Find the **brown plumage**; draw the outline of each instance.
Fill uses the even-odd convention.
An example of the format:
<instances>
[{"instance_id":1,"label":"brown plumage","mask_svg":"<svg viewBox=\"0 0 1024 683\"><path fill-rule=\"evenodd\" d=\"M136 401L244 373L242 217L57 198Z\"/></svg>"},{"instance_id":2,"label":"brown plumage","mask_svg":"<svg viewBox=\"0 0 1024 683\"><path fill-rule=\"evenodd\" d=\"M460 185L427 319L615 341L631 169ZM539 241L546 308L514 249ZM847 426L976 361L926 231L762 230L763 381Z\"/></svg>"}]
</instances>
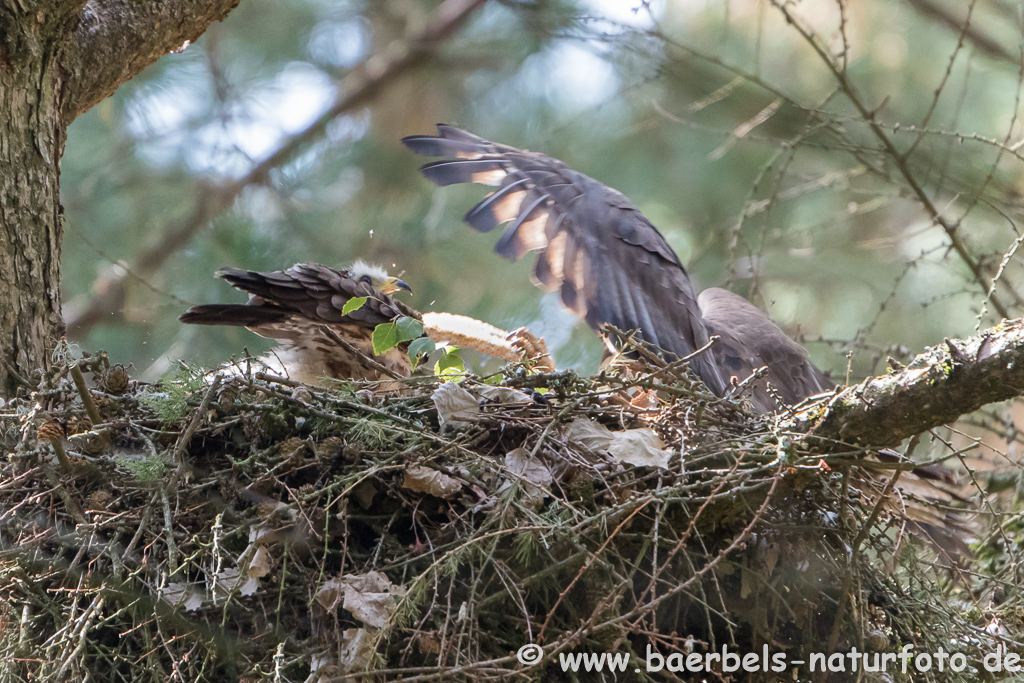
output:
<instances>
[{"instance_id":1,"label":"brown plumage","mask_svg":"<svg viewBox=\"0 0 1024 683\"><path fill-rule=\"evenodd\" d=\"M411 368L405 344L374 357L372 346L372 333L377 325L405 316L420 319L420 314L388 294L399 288L410 289L404 282L388 276L382 269L358 261L346 269L337 269L317 263L297 264L283 271L259 272L225 268L217 272L217 276L250 295L248 303L204 305L192 307L178 319L187 324L243 326L261 336L277 340L280 344L279 356L293 379L313 383L325 376L339 379L374 380L384 379L378 364L397 376L409 376ZM359 308L345 315L341 312L348 300L366 296L366 302ZM345 341L351 348L337 342L337 338Z\"/></svg>"},{"instance_id":2,"label":"brown plumage","mask_svg":"<svg viewBox=\"0 0 1024 683\"><path fill-rule=\"evenodd\" d=\"M533 271L538 284L559 294L563 303L598 332L605 323L624 330L637 330L644 340L679 358L690 354L708 342L708 333L699 310L695 291L681 262L660 233L624 195L546 155L494 143L449 126L438 125L438 136L410 136L402 142L417 154L445 158L422 166L422 172L440 186L471 181L499 188L466 213L465 221L483 233L510 222L494 249L499 254L514 261L531 251L540 252ZM691 368L717 395L723 395L727 387L710 353L693 358Z\"/></svg>"},{"instance_id":3,"label":"brown plumage","mask_svg":"<svg viewBox=\"0 0 1024 683\"><path fill-rule=\"evenodd\" d=\"M325 376L334 379L383 380L382 375L407 376L411 375L407 341L377 357L373 355L372 334L377 326L405 316L421 321L425 334L437 343L452 343L510 361L522 361L545 371L555 369L543 341L521 328L510 333L466 316L444 313L421 313L389 295L398 289L410 289L405 282L389 276L383 269L357 261L349 268L340 270L316 263L299 263L283 271L261 272L224 268L216 275L251 296L246 304L221 304L194 306L178 318L186 324L243 326L259 335L280 341L280 345L266 361L300 382L315 383ZM345 315L342 311L349 300L365 296L363 305Z\"/></svg>"}]
</instances>

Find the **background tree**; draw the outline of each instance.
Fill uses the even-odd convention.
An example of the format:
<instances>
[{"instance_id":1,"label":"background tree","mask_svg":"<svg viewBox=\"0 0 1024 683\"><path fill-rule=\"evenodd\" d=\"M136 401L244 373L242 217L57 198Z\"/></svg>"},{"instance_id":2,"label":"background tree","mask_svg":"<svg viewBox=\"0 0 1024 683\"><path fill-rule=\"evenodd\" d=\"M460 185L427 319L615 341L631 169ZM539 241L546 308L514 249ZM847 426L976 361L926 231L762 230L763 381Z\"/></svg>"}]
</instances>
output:
<instances>
[{"instance_id":1,"label":"background tree","mask_svg":"<svg viewBox=\"0 0 1024 683\"><path fill-rule=\"evenodd\" d=\"M0 168L4 169L0 183L0 281L5 295L0 300L0 393L10 393L19 374L45 365L63 328L61 316L61 251L64 225L60 197L60 164L70 123L156 59L197 39L211 22L222 19L238 2L209 0L160 3L80 2L0 3L0 146Z\"/></svg>"}]
</instances>

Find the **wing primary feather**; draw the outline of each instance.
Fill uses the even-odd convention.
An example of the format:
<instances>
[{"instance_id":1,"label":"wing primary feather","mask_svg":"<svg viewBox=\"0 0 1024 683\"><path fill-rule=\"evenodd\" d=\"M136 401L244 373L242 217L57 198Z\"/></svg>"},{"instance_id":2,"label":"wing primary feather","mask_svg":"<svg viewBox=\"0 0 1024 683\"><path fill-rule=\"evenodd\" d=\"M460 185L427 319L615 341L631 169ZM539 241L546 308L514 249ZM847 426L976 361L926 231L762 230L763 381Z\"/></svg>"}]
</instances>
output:
<instances>
[{"instance_id":1,"label":"wing primary feather","mask_svg":"<svg viewBox=\"0 0 1024 683\"><path fill-rule=\"evenodd\" d=\"M684 338L680 338L682 349L673 348L672 339L660 337L657 330L665 323L658 324L652 319L645 300L650 293L639 289L635 285L631 286L625 278L625 273L619 272L620 283L623 287L623 293L637 318L636 328L645 331L649 331L645 337L646 341L655 346L671 353L679 355L678 351L682 350L685 356L693 350L686 347L690 346Z\"/></svg>"},{"instance_id":2,"label":"wing primary feather","mask_svg":"<svg viewBox=\"0 0 1024 683\"><path fill-rule=\"evenodd\" d=\"M487 140L474 134L457 127L442 123L439 123L435 125L441 137L448 140L460 140L468 142L472 142L490 147L494 144Z\"/></svg>"},{"instance_id":3,"label":"wing primary feather","mask_svg":"<svg viewBox=\"0 0 1024 683\"><path fill-rule=\"evenodd\" d=\"M449 156L474 155L484 154L488 150L477 142L440 138L433 136L409 136L402 139L402 143L409 149L419 155L432 157Z\"/></svg>"},{"instance_id":4,"label":"wing primary feather","mask_svg":"<svg viewBox=\"0 0 1024 683\"><path fill-rule=\"evenodd\" d=\"M464 217L464 221L479 232L489 232L499 225L501 217L497 215L494 210L496 203L510 196L510 193L528 182L528 178L522 178L499 189L474 206Z\"/></svg>"},{"instance_id":5,"label":"wing primary feather","mask_svg":"<svg viewBox=\"0 0 1024 683\"><path fill-rule=\"evenodd\" d=\"M525 211L521 211L519 215L513 223L506 231L496 244L495 249L496 253L510 260L515 260L529 249L527 243L519 233L520 228L530 218L533 211L546 200L546 196L542 195L534 200Z\"/></svg>"},{"instance_id":6,"label":"wing primary feather","mask_svg":"<svg viewBox=\"0 0 1024 683\"><path fill-rule=\"evenodd\" d=\"M484 184L497 184L490 182L484 182L484 178L490 178L499 174L502 178L507 174L500 160L482 158L484 159L467 159L445 160L429 163L422 166L421 170L425 176L436 184L442 187L458 183L477 182Z\"/></svg>"}]
</instances>

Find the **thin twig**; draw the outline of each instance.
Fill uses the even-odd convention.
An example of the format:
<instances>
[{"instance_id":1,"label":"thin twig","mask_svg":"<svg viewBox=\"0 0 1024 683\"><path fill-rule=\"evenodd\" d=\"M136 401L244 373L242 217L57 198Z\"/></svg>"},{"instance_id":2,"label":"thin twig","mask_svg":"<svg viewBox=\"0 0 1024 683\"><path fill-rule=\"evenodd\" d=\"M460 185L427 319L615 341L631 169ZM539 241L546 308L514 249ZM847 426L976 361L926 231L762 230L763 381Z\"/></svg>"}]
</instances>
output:
<instances>
[{"instance_id":1,"label":"thin twig","mask_svg":"<svg viewBox=\"0 0 1024 683\"><path fill-rule=\"evenodd\" d=\"M102 422L102 418L86 384L78 362L75 362L69 369L77 390L81 398L87 413L95 426Z\"/></svg>"},{"instance_id":2,"label":"thin twig","mask_svg":"<svg viewBox=\"0 0 1024 683\"><path fill-rule=\"evenodd\" d=\"M853 104L860 114L863 121L881 143L885 151L933 222L941 227L946 234L954 250L971 271L975 281L983 290L987 292L989 282L980 266L971 255L957 232L957 225L946 220L910 170L907 157L898 150L892 140L876 120L876 112L868 109L861 99L849 78L841 70L810 30L804 27L792 13L790 6L778 0L771 0L771 4L781 12L786 20L801 36L816 53L830 71L849 101ZM1000 300L993 295L990 299L993 306L1003 318L1010 318L1009 312Z\"/></svg>"}]
</instances>

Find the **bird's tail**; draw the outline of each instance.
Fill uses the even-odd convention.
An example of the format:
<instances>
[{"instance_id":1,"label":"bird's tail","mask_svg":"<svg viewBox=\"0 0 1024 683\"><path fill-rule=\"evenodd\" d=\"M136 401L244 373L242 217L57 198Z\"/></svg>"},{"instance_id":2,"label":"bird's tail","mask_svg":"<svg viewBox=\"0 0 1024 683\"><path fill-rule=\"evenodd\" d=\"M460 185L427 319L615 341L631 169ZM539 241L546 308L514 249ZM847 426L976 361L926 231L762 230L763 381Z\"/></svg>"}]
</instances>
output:
<instances>
[{"instance_id":1,"label":"bird's tail","mask_svg":"<svg viewBox=\"0 0 1024 683\"><path fill-rule=\"evenodd\" d=\"M207 305L194 306L179 317L180 321L187 324L240 326L251 327L280 322L288 316L287 312L279 309L241 304L213 304Z\"/></svg>"}]
</instances>

